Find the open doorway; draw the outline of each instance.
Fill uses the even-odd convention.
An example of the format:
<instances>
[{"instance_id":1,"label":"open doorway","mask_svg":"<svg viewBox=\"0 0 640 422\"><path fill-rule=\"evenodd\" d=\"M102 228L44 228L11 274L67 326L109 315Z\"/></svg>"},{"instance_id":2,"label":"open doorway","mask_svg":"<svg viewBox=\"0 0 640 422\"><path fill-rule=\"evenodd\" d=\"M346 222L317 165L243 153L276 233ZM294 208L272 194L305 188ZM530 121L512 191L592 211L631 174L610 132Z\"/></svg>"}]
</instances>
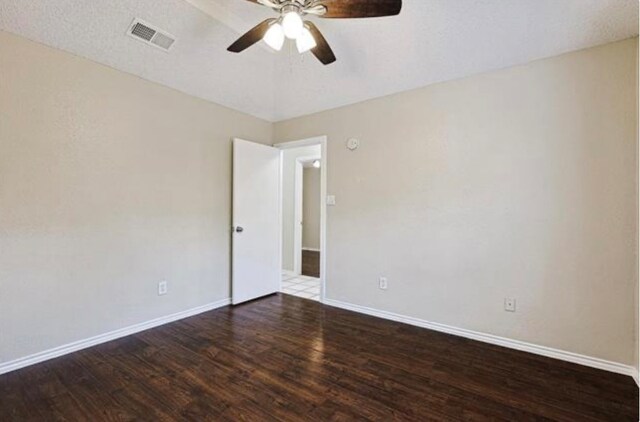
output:
<instances>
[{"instance_id":1,"label":"open doorway","mask_svg":"<svg viewBox=\"0 0 640 422\"><path fill-rule=\"evenodd\" d=\"M322 301L324 296L325 223L326 219L324 201L326 194L326 176L325 137L321 137L275 145L282 149L282 273L281 292L311 300Z\"/></svg>"},{"instance_id":2,"label":"open doorway","mask_svg":"<svg viewBox=\"0 0 640 422\"><path fill-rule=\"evenodd\" d=\"M302 192L296 200L302 209L301 234L295 234L301 236L301 251L299 259L301 262L301 275L320 279L320 186L321 156L316 159L305 161L300 163L302 168Z\"/></svg>"}]
</instances>

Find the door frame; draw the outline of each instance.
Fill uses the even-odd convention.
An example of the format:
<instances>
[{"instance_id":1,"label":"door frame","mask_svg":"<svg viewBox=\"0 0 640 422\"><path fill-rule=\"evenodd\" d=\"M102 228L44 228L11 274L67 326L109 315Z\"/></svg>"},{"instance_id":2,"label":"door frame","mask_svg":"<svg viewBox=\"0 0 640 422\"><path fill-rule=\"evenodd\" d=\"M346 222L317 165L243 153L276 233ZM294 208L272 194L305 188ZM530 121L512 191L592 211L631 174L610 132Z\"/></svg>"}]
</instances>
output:
<instances>
[{"instance_id":1,"label":"door frame","mask_svg":"<svg viewBox=\"0 0 640 422\"><path fill-rule=\"evenodd\" d=\"M326 269L327 245L327 172L328 165L327 146L327 136L323 135L304 139L273 144L273 146L282 150L307 146L316 145L321 145L320 190L321 199L320 222L320 302L324 303L326 294ZM282 246L280 249L281 258L280 260L282 264ZM282 232L282 221L280 222Z\"/></svg>"}]
</instances>

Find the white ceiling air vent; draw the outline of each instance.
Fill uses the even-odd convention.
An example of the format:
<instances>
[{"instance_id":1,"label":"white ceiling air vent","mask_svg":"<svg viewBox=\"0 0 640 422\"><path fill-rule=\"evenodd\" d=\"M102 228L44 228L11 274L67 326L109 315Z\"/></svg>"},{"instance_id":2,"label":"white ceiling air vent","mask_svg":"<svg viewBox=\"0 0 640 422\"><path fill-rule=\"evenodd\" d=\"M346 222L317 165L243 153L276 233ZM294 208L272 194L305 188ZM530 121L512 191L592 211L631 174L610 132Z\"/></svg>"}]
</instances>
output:
<instances>
[{"instance_id":1,"label":"white ceiling air vent","mask_svg":"<svg viewBox=\"0 0 640 422\"><path fill-rule=\"evenodd\" d=\"M166 51L169 51L175 42L175 37L164 31L136 17L126 33L133 38Z\"/></svg>"}]
</instances>

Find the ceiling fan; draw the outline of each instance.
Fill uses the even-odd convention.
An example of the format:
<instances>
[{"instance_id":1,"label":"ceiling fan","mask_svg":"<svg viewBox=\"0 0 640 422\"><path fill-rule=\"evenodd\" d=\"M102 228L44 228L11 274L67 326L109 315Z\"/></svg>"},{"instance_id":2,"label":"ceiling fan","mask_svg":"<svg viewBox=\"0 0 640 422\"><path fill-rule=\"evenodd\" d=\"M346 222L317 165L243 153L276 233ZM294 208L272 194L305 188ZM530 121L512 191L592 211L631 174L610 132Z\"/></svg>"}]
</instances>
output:
<instances>
[{"instance_id":1,"label":"ceiling fan","mask_svg":"<svg viewBox=\"0 0 640 422\"><path fill-rule=\"evenodd\" d=\"M227 50L236 53L241 52L261 40L275 50L280 51L286 38L295 40L297 48L300 54L310 51L325 65L335 62L336 58L329 45L314 23L303 19L307 15L312 15L324 18L366 18L398 15L402 7L402 0L246 0L254 3L268 7L279 13L279 17L267 19L250 30L233 43Z\"/></svg>"}]
</instances>

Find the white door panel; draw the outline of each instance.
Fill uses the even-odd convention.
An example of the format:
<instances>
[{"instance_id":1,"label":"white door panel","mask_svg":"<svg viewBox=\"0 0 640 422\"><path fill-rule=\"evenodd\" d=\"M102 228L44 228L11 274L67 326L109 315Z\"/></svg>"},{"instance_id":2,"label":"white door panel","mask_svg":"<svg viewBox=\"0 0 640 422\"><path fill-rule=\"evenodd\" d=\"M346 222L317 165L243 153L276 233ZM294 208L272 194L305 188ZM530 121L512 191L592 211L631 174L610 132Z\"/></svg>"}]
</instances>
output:
<instances>
[{"instance_id":1,"label":"white door panel","mask_svg":"<svg viewBox=\"0 0 640 422\"><path fill-rule=\"evenodd\" d=\"M280 259L281 216L280 211L280 164L281 150L271 147L234 138L233 147L233 211L232 258L232 303L236 304L274 293L279 290L281 278Z\"/></svg>"}]
</instances>

